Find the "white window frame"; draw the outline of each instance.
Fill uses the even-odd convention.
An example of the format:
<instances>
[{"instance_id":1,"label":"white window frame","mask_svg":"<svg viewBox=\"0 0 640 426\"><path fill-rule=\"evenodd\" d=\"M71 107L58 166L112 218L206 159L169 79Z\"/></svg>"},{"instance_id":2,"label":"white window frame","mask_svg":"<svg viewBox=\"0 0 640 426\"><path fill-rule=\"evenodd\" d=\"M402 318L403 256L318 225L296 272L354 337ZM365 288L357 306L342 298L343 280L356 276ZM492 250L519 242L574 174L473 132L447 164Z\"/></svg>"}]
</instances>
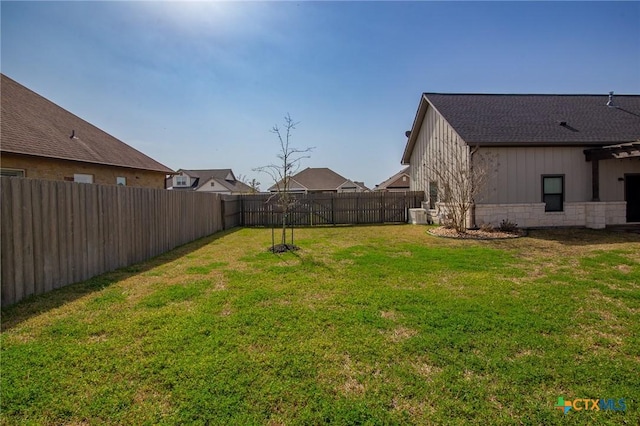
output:
<instances>
[{"instance_id":1,"label":"white window frame","mask_svg":"<svg viewBox=\"0 0 640 426\"><path fill-rule=\"evenodd\" d=\"M188 176L180 175L179 175L175 177L175 186L182 187L188 186L188 180L189 182Z\"/></svg>"}]
</instances>

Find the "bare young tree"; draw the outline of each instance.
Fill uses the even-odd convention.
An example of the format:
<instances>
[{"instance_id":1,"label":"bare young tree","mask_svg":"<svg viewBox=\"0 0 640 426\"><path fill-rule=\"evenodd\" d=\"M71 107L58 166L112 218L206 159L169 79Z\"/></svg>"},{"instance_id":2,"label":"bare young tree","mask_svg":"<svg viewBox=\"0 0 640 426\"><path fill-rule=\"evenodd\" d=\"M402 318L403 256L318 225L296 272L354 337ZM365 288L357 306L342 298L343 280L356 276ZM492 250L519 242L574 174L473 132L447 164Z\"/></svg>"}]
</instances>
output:
<instances>
[{"instance_id":1,"label":"bare young tree","mask_svg":"<svg viewBox=\"0 0 640 426\"><path fill-rule=\"evenodd\" d=\"M313 146L302 149L296 148L291 145L292 133L300 122L294 122L288 113L284 118L284 123L282 129L276 124L271 130L278 138L280 149L277 155L278 162L269 164L252 170L265 173L271 177L275 183L276 191L273 196L267 200L268 203L274 200L279 209L282 214L282 224L281 249L286 250L290 249L286 243L286 231L288 224L289 215L294 206L296 201L290 190L291 178L299 170L301 161L306 158L310 157L309 153L313 150Z\"/></svg>"},{"instance_id":2,"label":"bare young tree","mask_svg":"<svg viewBox=\"0 0 640 426\"><path fill-rule=\"evenodd\" d=\"M254 178L250 179L245 175L240 174L239 176L238 174L238 180L242 182L251 188L251 193L254 194L260 192L260 188L259 187L261 183Z\"/></svg>"},{"instance_id":3,"label":"bare young tree","mask_svg":"<svg viewBox=\"0 0 640 426\"><path fill-rule=\"evenodd\" d=\"M471 227L475 227L475 204L478 198L483 192L487 184L489 175L495 166L495 159L488 155L480 153L478 147L473 147L468 151L468 155L439 155L428 169L432 178L430 185L436 185L438 200L437 206L438 214L444 226L453 228L460 233L466 233L469 217L471 220Z\"/></svg>"},{"instance_id":4,"label":"bare young tree","mask_svg":"<svg viewBox=\"0 0 640 426\"><path fill-rule=\"evenodd\" d=\"M253 194L260 192L260 187L259 187L261 183L254 178L253 178L248 182L245 183L250 187Z\"/></svg>"}]
</instances>

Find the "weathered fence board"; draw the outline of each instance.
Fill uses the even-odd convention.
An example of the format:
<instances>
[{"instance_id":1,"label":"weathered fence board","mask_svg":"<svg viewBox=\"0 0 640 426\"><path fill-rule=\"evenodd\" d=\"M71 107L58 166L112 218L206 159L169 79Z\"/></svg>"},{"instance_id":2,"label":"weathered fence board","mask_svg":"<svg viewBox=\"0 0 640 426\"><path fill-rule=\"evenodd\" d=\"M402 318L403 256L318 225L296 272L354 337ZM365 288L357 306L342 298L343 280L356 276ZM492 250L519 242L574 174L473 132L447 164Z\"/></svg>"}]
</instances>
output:
<instances>
[{"instance_id":1,"label":"weathered fence board","mask_svg":"<svg viewBox=\"0 0 640 426\"><path fill-rule=\"evenodd\" d=\"M33 294L40 294L112 270L146 260L201 237L237 226L281 226L282 214L273 196L268 194L232 196L176 191L2 177L0 181L1 209L2 218L0 228L1 292L2 306L7 306ZM424 196L421 192L397 193L295 194L297 202L290 214L289 223L296 226L406 222L409 208L419 207Z\"/></svg>"},{"instance_id":2,"label":"weathered fence board","mask_svg":"<svg viewBox=\"0 0 640 426\"><path fill-rule=\"evenodd\" d=\"M238 209L229 208L230 216L222 217L222 197L214 194L86 184L2 177L0 181L1 209L2 218L0 229L1 290L2 306L12 304L32 294L41 294L72 283L84 280L104 272L142 261L204 236L239 225L240 217ZM238 201L231 198L228 203L240 205Z\"/></svg>"},{"instance_id":3,"label":"weathered fence board","mask_svg":"<svg viewBox=\"0 0 640 426\"><path fill-rule=\"evenodd\" d=\"M294 206L289 213L288 223L294 226L304 226L350 224L401 223L408 222L408 209L419 207L424 198L423 192L394 193L374 192L372 193L332 193L290 194L296 201ZM277 204L277 197L272 194L259 194L255 195L242 195L237 197L241 205L241 226L278 226L282 224L282 214Z\"/></svg>"}]
</instances>

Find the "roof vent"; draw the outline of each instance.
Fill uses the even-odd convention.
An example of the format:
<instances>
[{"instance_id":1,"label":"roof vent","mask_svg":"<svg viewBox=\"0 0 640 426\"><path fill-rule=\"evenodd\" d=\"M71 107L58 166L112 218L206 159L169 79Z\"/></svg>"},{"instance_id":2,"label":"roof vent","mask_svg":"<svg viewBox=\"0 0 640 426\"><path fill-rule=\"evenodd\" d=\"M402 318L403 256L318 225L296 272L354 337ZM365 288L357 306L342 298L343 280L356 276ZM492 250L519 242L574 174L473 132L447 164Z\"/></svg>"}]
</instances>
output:
<instances>
[{"instance_id":1,"label":"roof vent","mask_svg":"<svg viewBox=\"0 0 640 426\"><path fill-rule=\"evenodd\" d=\"M75 135L75 130L72 129L71 135L69 137L70 139L74 139L76 138Z\"/></svg>"},{"instance_id":2,"label":"roof vent","mask_svg":"<svg viewBox=\"0 0 640 426\"><path fill-rule=\"evenodd\" d=\"M408 139L410 137L411 133L410 129L409 131L408 129L405 133L405 135Z\"/></svg>"},{"instance_id":3,"label":"roof vent","mask_svg":"<svg viewBox=\"0 0 640 426\"><path fill-rule=\"evenodd\" d=\"M574 127L573 127L566 122L568 121L558 121L558 124L562 127L568 130L575 132L579 132L579 130Z\"/></svg>"},{"instance_id":4,"label":"roof vent","mask_svg":"<svg viewBox=\"0 0 640 426\"><path fill-rule=\"evenodd\" d=\"M615 107L614 103L613 102L613 97L614 93L615 92L611 91L609 93L609 98L607 103L606 106L611 107Z\"/></svg>"}]
</instances>

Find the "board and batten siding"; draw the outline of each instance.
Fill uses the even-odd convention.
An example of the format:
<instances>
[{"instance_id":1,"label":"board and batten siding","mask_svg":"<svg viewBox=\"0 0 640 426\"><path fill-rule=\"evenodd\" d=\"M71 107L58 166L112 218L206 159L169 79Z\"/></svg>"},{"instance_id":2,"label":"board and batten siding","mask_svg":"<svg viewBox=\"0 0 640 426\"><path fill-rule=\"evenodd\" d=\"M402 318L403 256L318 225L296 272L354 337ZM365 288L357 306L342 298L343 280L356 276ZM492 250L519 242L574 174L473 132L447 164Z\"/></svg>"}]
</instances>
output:
<instances>
[{"instance_id":1,"label":"board and batten siding","mask_svg":"<svg viewBox=\"0 0 640 426\"><path fill-rule=\"evenodd\" d=\"M429 189L429 182L435 180L433 171L433 167L441 167L446 164L454 164L461 161L466 164L468 163L469 147L443 117L433 108L429 106L426 112L417 137L410 159L411 166L410 170L411 176L410 187L411 191L424 191L428 199Z\"/></svg>"},{"instance_id":2,"label":"board and batten siding","mask_svg":"<svg viewBox=\"0 0 640 426\"><path fill-rule=\"evenodd\" d=\"M488 174L483 193L477 199L478 203L496 204L537 203L542 201L542 175L564 175L565 189L565 202L587 201L591 199L591 164L585 161L585 156L581 147L506 147L504 148L480 148L479 153L493 159L495 169Z\"/></svg>"},{"instance_id":3,"label":"board and batten siding","mask_svg":"<svg viewBox=\"0 0 640 426\"><path fill-rule=\"evenodd\" d=\"M496 168L488 175L488 180L483 192L477 199L478 204L517 204L542 202L542 175L564 175L565 189L565 202L586 202L592 200L592 163L585 160L584 147L505 147L503 148L481 148L478 153L494 159ZM624 201L624 182L617 180L626 173L640 173L640 162L627 160L602 160L600 164L600 201Z\"/></svg>"},{"instance_id":4,"label":"board and batten siding","mask_svg":"<svg viewBox=\"0 0 640 426\"><path fill-rule=\"evenodd\" d=\"M601 160L599 165L600 169L600 200L605 202L614 201L621 201L625 200L625 183L623 179L625 174L640 174L640 158L629 158L631 159Z\"/></svg>"}]
</instances>

